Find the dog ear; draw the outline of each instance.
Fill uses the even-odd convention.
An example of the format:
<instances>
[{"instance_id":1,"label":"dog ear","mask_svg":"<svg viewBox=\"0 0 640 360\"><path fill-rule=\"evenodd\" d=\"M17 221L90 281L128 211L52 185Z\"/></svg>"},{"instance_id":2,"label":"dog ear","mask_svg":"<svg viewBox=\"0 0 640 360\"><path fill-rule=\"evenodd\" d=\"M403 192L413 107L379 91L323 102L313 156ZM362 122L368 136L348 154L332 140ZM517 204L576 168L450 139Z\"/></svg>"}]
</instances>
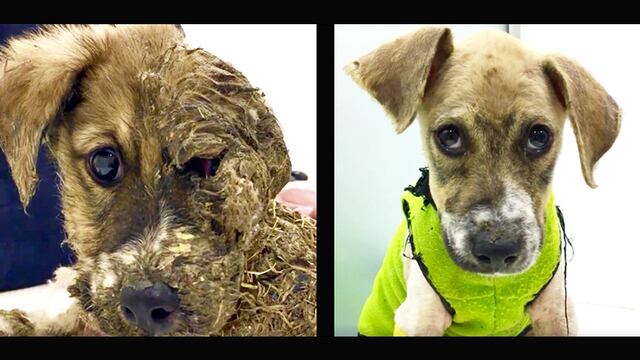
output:
<instances>
[{"instance_id":1,"label":"dog ear","mask_svg":"<svg viewBox=\"0 0 640 360\"><path fill-rule=\"evenodd\" d=\"M616 102L596 80L583 68L573 61L561 56L554 55L546 58L543 62L543 69L551 81L552 86L556 94L568 113L577 141L580 157L583 176L587 184L594 189L596 185L593 179L593 169L598 160L610 149L617 137L620 128L622 112Z\"/></svg>"},{"instance_id":2,"label":"dog ear","mask_svg":"<svg viewBox=\"0 0 640 360\"><path fill-rule=\"evenodd\" d=\"M392 119L396 132L401 133L411 124L415 117L430 80L453 51L452 36L451 32L448 28L426 27L385 44L372 52L347 65L345 69L350 76L382 105L387 113Z\"/></svg>"},{"instance_id":3,"label":"dog ear","mask_svg":"<svg viewBox=\"0 0 640 360\"><path fill-rule=\"evenodd\" d=\"M4 152L22 203L25 210L35 190L38 181L36 169L37 155L47 127L65 107L65 100L78 101L77 96L71 96L74 82L78 75L92 62L97 51L91 51L96 47L97 35L87 26L47 26L36 32L10 40L6 46L0 50L0 149Z\"/></svg>"}]
</instances>

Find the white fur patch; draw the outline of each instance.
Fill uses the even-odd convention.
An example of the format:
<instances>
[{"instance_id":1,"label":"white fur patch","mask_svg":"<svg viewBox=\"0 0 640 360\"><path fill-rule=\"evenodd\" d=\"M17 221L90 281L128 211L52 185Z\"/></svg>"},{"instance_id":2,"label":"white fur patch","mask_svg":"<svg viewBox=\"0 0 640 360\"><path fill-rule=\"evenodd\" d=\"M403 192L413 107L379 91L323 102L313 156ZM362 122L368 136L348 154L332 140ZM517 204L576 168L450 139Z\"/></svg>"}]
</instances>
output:
<instances>
[{"instance_id":1,"label":"white fur patch","mask_svg":"<svg viewBox=\"0 0 640 360\"><path fill-rule=\"evenodd\" d=\"M469 234L468 231L468 221L464 219L464 217L454 215L442 210L440 213L441 227L446 233L450 246L455 253L460 256L466 256L467 252L467 239Z\"/></svg>"},{"instance_id":2,"label":"white fur patch","mask_svg":"<svg viewBox=\"0 0 640 360\"><path fill-rule=\"evenodd\" d=\"M101 281L102 286L107 288L115 285L117 279L116 275L113 271L111 262L108 254L103 253L99 256L98 265L99 272L92 276L92 292L96 293Z\"/></svg>"},{"instance_id":3,"label":"white fur patch","mask_svg":"<svg viewBox=\"0 0 640 360\"><path fill-rule=\"evenodd\" d=\"M77 301L68 294L67 288L75 282L77 274L71 267L61 267L55 271L55 279L46 284L31 288L23 289L12 292L11 298L4 298L0 297L0 309L8 310L13 309L21 310L27 314L27 319L34 324L36 335L43 335L52 333L71 332L78 325L80 311ZM0 318L0 327L5 326L2 322L7 320Z\"/></svg>"},{"instance_id":4,"label":"white fur patch","mask_svg":"<svg viewBox=\"0 0 640 360\"><path fill-rule=\"evenodd\" d=\"M416 261L405 258L403 258L407 291L407 295L405 300L396 310L394 317L395 324L408 336L442 336L446 330L451 324L452 320L451 315L448 313L437 294L425 279Z\"/></svg>"},{"instance_id":5,"label":"white fur patch","mask_svg":"<svg viewBox=\"0 0 640 360\"><path fill-rule=\"evenodd\" d=\"M537 256L540 249L541 239L541 232L538 224L536 218L531 197L520 187L510 180L505 180L504 185L505 191L504 196L499 208L499 216L504 219L509 220L520 220L522 233L524 238L524 245L527 251L535 251L534 259Z\"/></svg>"},{"instance_id":6,"label":"white fur patch","mask_svg":"<svg viewBox=\"0 0 640 360\"><path fill-rule=\"evenodd\" d=\"M98 286L98 282L99 282L97 277L96 274L92 274L91 277L91 292L95 294L96 292L97 294Z\"/></svg>"},{"instance_id":7,"label":"white fur patch","mask_svg":"<svg viewBox=\"0 0 640 360\"><path fill-rule=\"evenodd\" d=\"M75 299L71 297L67 290L68 287L74 283L77 274L70 267L62 267L55 271L55 280L50 281L46 284L35 287L10 292L11 296L0 297L0 309L7 310L17 309L26 313L29 320L35 325L37 334L44 332L50 328L56 328L71 327L78 320L75 314L77 307L77 303Z\"/></svg>"},{"instance_id":8,"label":"white fur patch","mask_svg":"<svg viewBox=\"0 0 640 360\"><path fill-rule=\"evenodd\" d=\"M481 209L483 210L478 210L474 211L472 215L475 222L476 223L483 223L491 221L495 216L494 212L488 209Z\"/></svg>"},{"instance_id":9,"label":"white fur patch","mask_svg":"<svg viewBox=\"0 0 640 360\"><path fill-rule=\"evenodd\" d=\"M163 243L167 238L167 231L173 218L172 214L167 209L163 201L160 205L160 218L157 226L148 226L143 233L138 242L143 245L143 248L147 248L154 252L160 251L163 247Z\"/></svg>"},{"instance_id":10,"label":"white fur patch","mask_svg":"<svg viewBox=\"0 0 640 360\"><path fill-rule=\"evenodd\" d=\"M531 197L521 188L508 180L504 182L504 196L499 209L499 213L501 217L511 220L516 219L533 219L535 222L535 215L533 209L533 205Z\"/></svg>"},{"instance_id":11,"label":"white fur patch","mask_svg":"<svg viewBox=\"0 0 640 360\"><path fill-rule=\"evenodd\" d=\"M104 277L102 282L102 286L105 288L109 288L113 287L116 283L117 282L117 278L116 274L112 271L111 271L104 273Z\"/></svg>"},{"instance_id":12,"label":"white fur patch","mask_svg":"<svg viewBox=\"0 0 640 360\"><path fill-rule=\"evenodd\" d=\"M160 224L156 230L154 236L150 236L150 241L152 245L151 249L155 252L158 251L162 248L162 244L167 238L167 234L168 216L163 212L161 215L161 219Z\"/></svg>"},{"instance_id":13,"label":"white fur patch","mask_svg":"<svg viewBox=\"0 0 640 360\"><path fill-rule=\"evenodd\" d=\"M136 252L134 250L131 250L127 251L121 252L117 254L117 258L125 265L132 265L136 260L136 255L135 257Z\"/></svg>"}]
</instances>

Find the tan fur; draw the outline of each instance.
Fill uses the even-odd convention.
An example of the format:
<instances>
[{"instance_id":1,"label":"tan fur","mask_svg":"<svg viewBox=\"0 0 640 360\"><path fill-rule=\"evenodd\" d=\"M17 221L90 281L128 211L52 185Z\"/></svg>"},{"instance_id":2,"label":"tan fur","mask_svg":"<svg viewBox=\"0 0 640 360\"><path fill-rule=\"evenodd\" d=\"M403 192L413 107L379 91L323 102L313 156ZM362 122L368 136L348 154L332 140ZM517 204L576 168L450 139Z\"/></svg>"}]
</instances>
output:
<instances>
[{"instance_id":1,"label":"tan fur","mask_svg":"<svg viewBox=\"0 0 640 360\"><path fill-rule=\"evenodd\" d=\"M0 144L4 150L20 195L21 201L26 205L33 194L37 181L35 162L44 129L59 110L60 100L67 92L71 82L78 71L97 60L102 51L110 46L108 37L111 29L107 27L95 26L86 26L84 31L69 32L65 26L49 28L47 37L35 37L10 40L6 46L2 58L3 69L0 81L0 113L2 117L0 124Z\"/></svg>"},{"instance_id":2,"label":"tan fur","mask_svg":"<svg viewBox=\"0 0 640 360\"><path fill-rule=\"evenodd\" d=\"M528 48L517 39L498 31L483 31L457 44L454 51L452 45L441 45L451 42L450 33L442 28L426 27L382 46L348 65L346 70L360 85L380 102L391 117L398 132L402 132L411 122L418 110L428 163L445 163L431 140L433 131L445 121L455 117L474 134L483 131L477 126L476 117L481 116L490 125L500 127L505 118L512 115L517 125L532 118L540 119L554 130L555 141L548 157L538 168L549 166L554 162L560 147L562 130L567 114L571 118L581 155L581 161L586 182L593 187L593 165L612 145L619 132L621 111L615 102L597 82L580 66L564 57L541 55ZM480 184L464 183L467 189L457 201L459 212L465 211L477 200L477 196L495 188L490 181L517 173L522 167L515 161L503 162L502 167L482 166L495 154L488 153L478 156L467 156L462 165L453 160L450 168L463 167L473 172L472 177L486 180ZM455 179L450 179L445 183L434 184L433 176L430 183L436 205L445 206L445 201L462 185ZM523 176L519 181L536 200L538 218L542 219L548 190L532 183ZM447 59L428 84L416 67L429 74L432 59L439 57ZM407 96L408 91L381 91L395 84L406 84L416 91ZM515 142L520 134L514 130L504 142ZM560 100L556 95L556 88L567 96ZM390 110L390 103L399 104L395 107L403 112ZM479 148L470 151L482 149L487 144L478 144ZM432 170L437 177L437 168Z\"/></svg>"},{"instance_id":3,"label":"tan fur","mask_svg":"<svg viewBox=\"0 0 640 360\"><path fill-rule=\"evenodd\" d=\"M397 39L390 43L383 46L348 65L346 71L351 74L355 81L365 89L384 106L385 110L393 120L396 131L400 133L408 127L416 116L416 112L421 103L432 66L448 56L452 49L450 29L425 28L414 33Z\"/></svg>"},{"instance_id":4,"label":"tan fur","mask_svg":"<svg viewBox=\"0 0 640 360\"><path fill-rule=\"evenodd\" d=\"M522 189L531 201L538 227L544 227L546 205L550 194L553 169L560 150L565 119L570 117L579 149L584 179L589 186L594 187L593 174L594 165L613 144L620 128L621 111L616 103L590 74L576 63L561 56L539 54L508 34L498 31L483 31L453 46L450 31L444 28L426 27L381 46L348 65L346 70L359 85L382 104L398 132L404 131L418 114L426 159L430 169L429 183L432 197L439 211L461 217L477 206L495 207L508 196L506 188ZM467 148L463 155L455 157L444 153L436 143L436 132L442 125L457 125ZM543 125L551 129L552 141L546 153L534 157L525 153L526 132L534 123ZM531 307L537 317L534 324L539 334L557 334L555 314L546 316L539 310L548 304ZM552 284L539 299L550 304L558 296L557 275Z\"/></svg>"},{"instance_id":5,"label":"tan fur","mask_svg":"<svg viewBox=\"0 0 640 360\"><path fill-rule=\"evenodd\" d=\"M592 177L595 164L612 146L620 130L622 112L615 101L595 79L575 62L560 55L548 56L544 63L545 68L568 113L577 139L583 174L586 182L592 187L597 187Z\"/></svg>"},{"instance_id":6,"label":"tan fur","mask_svg":"<svg viewBox=\"0 0 640 360\"><path fill-rule=\"evenodd\" d=\"M442 208L455 214L466 212L474 204L483 199L499 199L501 188L500 181L510 178L525 189L534 201L538 222L542 225L550 184L537 184L534 175L553 165L560 150L565 114L549 85L540 66L540 57L516 39L502 32L481 32L461 43L452 54L432 88L427 93L420 111L421 132L423 139L433 139L433 133L438 127L452 118L456 118L464 125L475 141L465 158L450 160L436 148L433 141L424 141L429 164L442 163L442 172L455 172L462 167L470 173L465 177L447 177L447 181L436 181L439 169L434 166L430 183L434 200ZM522 151L512 151L502 156L489 148L491 139L505 143L517 143L521 135L521 124L532 119L537 119L552 129L555 139L547 155L541 158L529 170L521 164ZM511 117L514 122L509 132L504 134L503 123ZM485 126L499 131L495 133L483 135L486 131ZM450 206L446 201L456 195L455 202ZM486 124L479 124L478 117ZM506 156L511 161L504 161Z\"/></svg>"}]
</instances>

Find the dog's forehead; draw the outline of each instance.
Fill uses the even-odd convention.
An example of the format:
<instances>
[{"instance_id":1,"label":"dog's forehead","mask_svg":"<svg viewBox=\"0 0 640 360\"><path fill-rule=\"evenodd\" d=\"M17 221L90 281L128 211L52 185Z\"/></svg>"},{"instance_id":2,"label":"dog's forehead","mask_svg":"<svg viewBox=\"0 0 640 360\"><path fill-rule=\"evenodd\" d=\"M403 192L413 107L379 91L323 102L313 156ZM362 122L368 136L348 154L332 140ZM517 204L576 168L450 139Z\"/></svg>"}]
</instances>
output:
<instances>
[{"instance_id":1,"label":"dog's forehead","mask_svg":"<svg viewBox=\"0 0 640 360\"><path fill-rule=\"evenodd\" d=\"M456 44L455 49L445 66L440 83L436 88L432 104L440 104L438 113L446 112L450 109L460 112L460 104L464 104L466 111L479 113L489 121L501 122L509 118L547 118L553 120L558 117L560 104L555 97L542 68L542 56L519 40L503 32L497 31L482 31Z\"/></svg>"},{"instance_id":2,"label":"dog's forehead","mask_svg":"<svg viewBox=\"0 0 640 360\"><path fill-rule=\"evenodd\" d=\"M288 167L286 147L265 145L280 143L280 128L262 90L253 86L245 76L231 65L202 49L189 49L180 38L156 34L147 38L144 30L137 35L114 35L108 42L110 46L96 48L98 60L91 62L83 71L80 90L82 101L64 121L59 123L71 140L65 142L74 156L79 159L87 157L94 150L102 146L114 146L119 149L126 163L141 165L151 178L159 168L170 170L164 164L181 166L194 158L216 158L223 152L259 161L265 153L271 158L267 166L273 169L270 174L286 173L285 167L276 168L281 161Z\"/></svg>"},{"instance_id":3,"label":"dog's forehead","mask_svg":"<svg viewBox=\"0 0 640 360\"><path fill-rule=\"evenodd\" d=\"M101 137L111 136L119 141L130 142L121 145L134 152L134 143L154 144L153 148L180 140L197 142L202 134L216 134L222 137L233 135L235 127L241 126L247 131L253 127L259 118L270 115L271 111L262 100L263 95L235 68L202 49L189 49L178 39L167 38L167 34L133 28L126 28L112 34L110 42L113 46L106 50L101 61L89 67L83 87L84 105L80 108L81 116L76 117L79 123L74 129L80 151L85 152ZM142 45L131 47L136 41L142 41ZM216 149L219 144L213 144Z\"/></svg>"}]
</instances>

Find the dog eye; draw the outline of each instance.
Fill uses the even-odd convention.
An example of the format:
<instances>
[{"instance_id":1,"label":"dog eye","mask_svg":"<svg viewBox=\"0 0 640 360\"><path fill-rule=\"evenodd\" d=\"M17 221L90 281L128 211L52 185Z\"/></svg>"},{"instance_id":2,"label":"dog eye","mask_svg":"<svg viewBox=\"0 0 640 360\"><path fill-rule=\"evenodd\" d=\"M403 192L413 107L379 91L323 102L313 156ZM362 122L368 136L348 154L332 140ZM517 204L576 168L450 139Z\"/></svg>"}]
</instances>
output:
<instances>
[{"instance_id":1,"label":"dog eye","mask_svg":"<svg viewBox=\"0 0 640 360\"><path fill-rule=\"evenodd\" d=\"M207 178L215 175L226 152L227 151L223 151L219 156L212 158L207 158L195 157L190 159L183 167L179 172L183 174L190 172L198 174L201 178Z\"/></svg>"},{"instance_id":2,"label":"dog eye","mask_svg":"<svg viewBox=\"0 0 640 360\"><path fill-rule=\"evenodd\" d=\"M104 186L110 186L120 181L123 176L121 155L118 150L110 147L101 147L91 152L88 158L87 165L89 173L95 181Z\"/></svg>"},{"instance_id":3,"label":"dog eye","mask_svg":"<svg viewBox=\"0 0 640 360\"><path fill-rule=\"evenodd\" d=\"M546 126L537 124L531 127L528 134L526 146L527 151L533 154L539 154L546 150L549 146L551 142L551 135L550 131Z\"/></svg>"},{"instance_id":4,"label":"dog eye","mask_svg":"<svg viewBox=\"0 0 640 360\"><path fill-rule=\"evenodd\" d=\"M436 130L435 134L438 144L443 151L448 154L453 155L458 155L463 153L465 149L464 148L462 137L459 130L457 126L451 125L446 125Z\"/></svg>"}]
</instances>

